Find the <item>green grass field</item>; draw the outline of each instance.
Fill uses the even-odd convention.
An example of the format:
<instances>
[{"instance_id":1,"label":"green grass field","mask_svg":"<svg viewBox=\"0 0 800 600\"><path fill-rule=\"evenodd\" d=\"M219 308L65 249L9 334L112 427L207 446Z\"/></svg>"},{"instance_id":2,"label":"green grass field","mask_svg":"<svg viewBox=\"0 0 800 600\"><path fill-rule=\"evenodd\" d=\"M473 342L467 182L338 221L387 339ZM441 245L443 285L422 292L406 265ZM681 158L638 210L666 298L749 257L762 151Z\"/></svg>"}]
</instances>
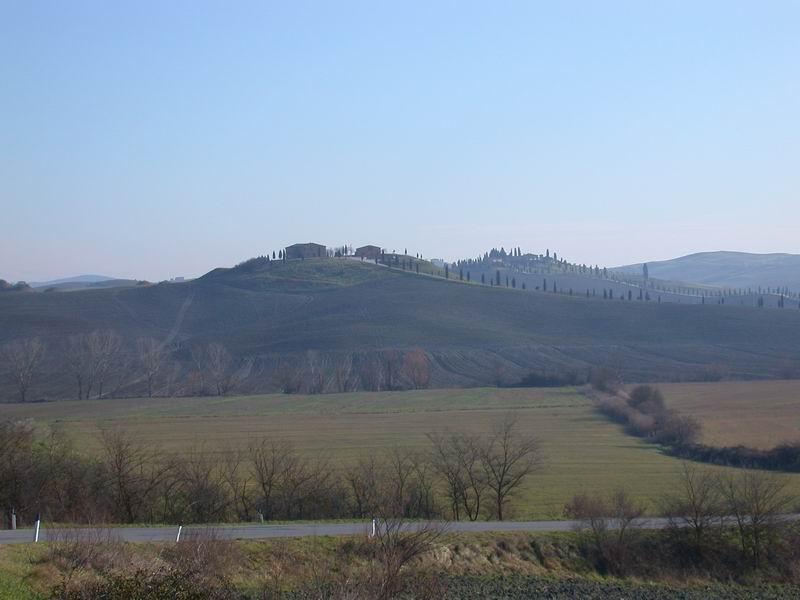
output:
<instances>
[{"instance_id":1,"label":"green grass field","mask_svg":"<svg viewBox=\"0 0 800 600\"><path fill-rule=\"evenodd\" d=\"M145 442L172 452L184 452L198 445L210 451L246 446L251 439L265 437L288 440L302 451L327 456L335 466L396 446L420 449L427 447L426 433L448 429L486 432L511 409L517 416L521 427L540 438L547 457L545 466L528 484L514 503L514 518L560 518L564 503L579 491L609 491L623 486L653 506L657 498L674 487L681 466L678 460L662 455L657 448L627 434L593 409L590 401L572 389L508 389L482 388L463 390L437 390L304 396L286 395L210 398L172 398L58 402L23 405L0 405L0 418L31 419L63 431L80 441L80 447L96 451L98 426L123 427ZM794 478L800 492L800 476Z\"/></svg>"},{"instance_id":2,"label":"green grass field","mask_svg":"<svg viewBox=\"0 0 800 600\"><path fill-rule=\"evenodd\" d=\"M720 446L744 445L762 448L769 448L786 441L800 441L800 381L796 380L776 381L715 382L703 383L665 384L660 386L666 397L668 404L683 413L697 418L703 425L705 443Z\"/></svg>"}]
</instances>

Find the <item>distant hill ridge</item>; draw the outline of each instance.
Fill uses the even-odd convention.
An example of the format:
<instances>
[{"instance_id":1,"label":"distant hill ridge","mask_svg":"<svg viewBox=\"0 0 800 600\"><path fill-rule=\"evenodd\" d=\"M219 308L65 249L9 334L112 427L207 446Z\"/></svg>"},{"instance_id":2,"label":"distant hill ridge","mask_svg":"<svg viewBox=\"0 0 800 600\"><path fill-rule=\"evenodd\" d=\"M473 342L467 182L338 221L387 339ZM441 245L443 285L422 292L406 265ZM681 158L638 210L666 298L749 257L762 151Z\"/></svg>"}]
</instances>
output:
<instances>
[{"instance_id":1,"label":"distant hill ridge","mask_svg":"<svg viewBox=\"0 0 800 600\"><path fill-rule=\"evenodd\" d=\"M63 284L82 283L94 283L119 279L119 278L93 274L84 274L82 275L74 276L39 282L29 282L29 285L34 288L49 287Z\"/></svg>"},{"instance_id":2,"label":"distant hill ridge","mask_svg":"<svg viewBox=\"0 0 800 600\"><path fill-rule=\"evenodd\" d=\"M236 268L216 269L193 281L108 289L94 289L65 294L0 294L0 343L38 335L47 345L47 384L40 394L50 397L71 397L76 382L68 363L72 336L111 329L120 336L131 371L121 371L120 395L144 394L146 378L141 374L136 341L151 338L166 352L157 374L155 394L193 394L202 382L196 375L195 350L219 343L230 353L240 381L236 390L243 393L288 390L316 392L406 388L421 385L441 387L515 383L530 373L584 373L597 365L621 371L627 380L700 379L724 375L745 378L776 377L788 369L787 358L800 355L800 310L762 310L750 307L627 301L560 292L513 289L500 285L460 282L461 272L449 271L449 282L427 262L400 256L388 266L344 257L246 263ZM0 387L0 400L13 398L13 389ZM424 369L424 383L412 380L420 371Z\"/></svg>"},{"instance_id":3,"label":"distant hill ridge","mask_svg":"<svg viewBox=\"0 0 800 600\"><path fill-rule=\"evenodd\" d=\"M760 286L774 288L787 287L794 292L800 290L800 255L784 253L761 254L729 251L717 251L692 254L674 259L647 263L650 277L666 280L689 282L728 288L750 288L755 289ZM642 274L643 263L619 266L613 269L620 272Z\"/></svg>"}]
</instances>

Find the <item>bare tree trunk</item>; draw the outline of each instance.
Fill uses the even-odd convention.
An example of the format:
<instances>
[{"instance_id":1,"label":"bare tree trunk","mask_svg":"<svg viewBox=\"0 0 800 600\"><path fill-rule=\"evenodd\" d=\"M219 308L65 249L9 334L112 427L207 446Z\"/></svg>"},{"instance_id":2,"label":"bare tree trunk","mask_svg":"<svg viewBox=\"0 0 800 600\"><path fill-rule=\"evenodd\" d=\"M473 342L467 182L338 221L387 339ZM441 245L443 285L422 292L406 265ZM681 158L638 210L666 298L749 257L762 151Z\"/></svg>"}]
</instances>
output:
<instances>
[{"instance_id":1,"label":"bare tree trunk","mask_svg":"<svg viewBox=\"0 0 800 600\"><path fill-rule=\"evenodd\" d=\"M14 341L7 344L3 347L2 355L10 365L12 375L20 396L20 401L24 403L28 398L28 393L33 383L45 351L45 344L38 338L29 338L29 339Z\"/></svg>"},{"instance_id":2,"label":"bare tree trunk","mask_svg":"<svg viewBox=\"0 0 800 600\"><path fill-rule=\"evenodd\" d=\"M482 451L482 460L487 479L488 485L494 496L496 517L503 521L505 504L527 477L539 468L542 458L539 441L532 437L523 437L517 433L517 421L510 415L496 427L493 435L486 443Z\"/></svg>"},{"instance_id":3,"label":"bare tree trunk","mask_svg":"<svg viewBox=\"0 0 800 600\"><path fill-rule=\"evenodd\" d=\"M152 338L142 338L137 341L137 352L142 373L145 380L148 397L153 396L158 375L162 369L167 358L167 354L162 344Z\"/></svg>"}]
</instances>

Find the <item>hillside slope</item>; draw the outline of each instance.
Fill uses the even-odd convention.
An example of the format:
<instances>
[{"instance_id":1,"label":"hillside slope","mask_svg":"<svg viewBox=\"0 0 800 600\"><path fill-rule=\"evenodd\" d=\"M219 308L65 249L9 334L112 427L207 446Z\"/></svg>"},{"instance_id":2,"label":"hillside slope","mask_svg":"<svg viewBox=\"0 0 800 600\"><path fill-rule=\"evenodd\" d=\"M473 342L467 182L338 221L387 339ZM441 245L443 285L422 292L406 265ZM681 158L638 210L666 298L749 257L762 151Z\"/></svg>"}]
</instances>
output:
<instances>
[{"instance_id":1,"label":"hillside slope","mask_svg":"<svg viewBox=\"0 0 800 600\"><path fill-rule=\"evenodd\" d=\"M8 294L0 297L0 342L31 336L42 336L50 347L48 395L66 395L73 384L68 370L59 366L69 335L113 328L130 344L144 335L161 341L168 350L177 370L186 373L192 369L192 348L218 341L230 351L240 369L241 391L269 391L283 387L287 368L299 382L318 376L324 391L412 385L403 373L405 358L412 349L424 350L431 386L471 385L515 381L531 370L587 369L593 366L609 366L624 372L629 379L700 379L723 372L736 377L773 377L800 354L800 311L610 300L468 284L345 259L323 259L274 263L249 270L218 269L193 282L55 294Z\"/></svg>"},{"instance_id":2,"label":"hillside slope","mask_svg":"<svg viewBox=\"0 0 800 600\"><path fill-rule=\"evenodd\" d=\"M691 282L723 287L756 289L758 286L776 288L786 287L794 291L800 289L800 255L788 254L756 254L740 252L719 251L693 254L674 259L647 263L651 277L667 280ZM624 272L642 274L642 263L617 267L615 270Z\"/></svg>"}]
</instances>

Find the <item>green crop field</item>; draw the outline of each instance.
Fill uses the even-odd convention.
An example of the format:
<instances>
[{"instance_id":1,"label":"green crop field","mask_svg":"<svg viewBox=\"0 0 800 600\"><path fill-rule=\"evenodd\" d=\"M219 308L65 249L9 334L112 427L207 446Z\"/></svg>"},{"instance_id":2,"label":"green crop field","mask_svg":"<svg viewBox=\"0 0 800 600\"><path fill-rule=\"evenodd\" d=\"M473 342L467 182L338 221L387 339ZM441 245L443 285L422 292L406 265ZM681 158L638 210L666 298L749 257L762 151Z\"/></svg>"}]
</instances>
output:
<instances>
[{"instance_id":1,"label":"green crop field","mask_svg":"<svg viewBox=\"0 0 800 600\"><path fill-rule=\"evenodd\" d=\"M251 439L265 437L288 440L301 451L329 457L335 467L395 446L422 449L427 447L426 434L447 429L486 432L510 410L517 416L522 430L540 437L547 460L542 470L530 480L514 504L514 518L558 518L571 495L584 490L609 492L623 486L654 507L657 498L675 486L681 462L663 454L655 447L624 433L620 427L595 411L590 401L572 389L476 389L313 395L268 395L243 397L135 399L0 405L0 418L31 419L68 433L89 451L98 451L98 426L122 427L141 440L170 452L184 452L198 446L211 451L246 446ZM794 478L800 491L800 476Z\"/></svg>"},{"instance_id":2,"label":"green crop field","mask_svg":"<svg viewBox=\"0 0 800 600\"><path fill-rule=\"evenodd\" d=\"M668 404L683 413L697 418L703 425L705 443L720 446L744 445L763 448L769 448L784 441L800 441L800 380L758 381L667 384L660 386L666 397Z\"/></svg>"}]
</instances>

